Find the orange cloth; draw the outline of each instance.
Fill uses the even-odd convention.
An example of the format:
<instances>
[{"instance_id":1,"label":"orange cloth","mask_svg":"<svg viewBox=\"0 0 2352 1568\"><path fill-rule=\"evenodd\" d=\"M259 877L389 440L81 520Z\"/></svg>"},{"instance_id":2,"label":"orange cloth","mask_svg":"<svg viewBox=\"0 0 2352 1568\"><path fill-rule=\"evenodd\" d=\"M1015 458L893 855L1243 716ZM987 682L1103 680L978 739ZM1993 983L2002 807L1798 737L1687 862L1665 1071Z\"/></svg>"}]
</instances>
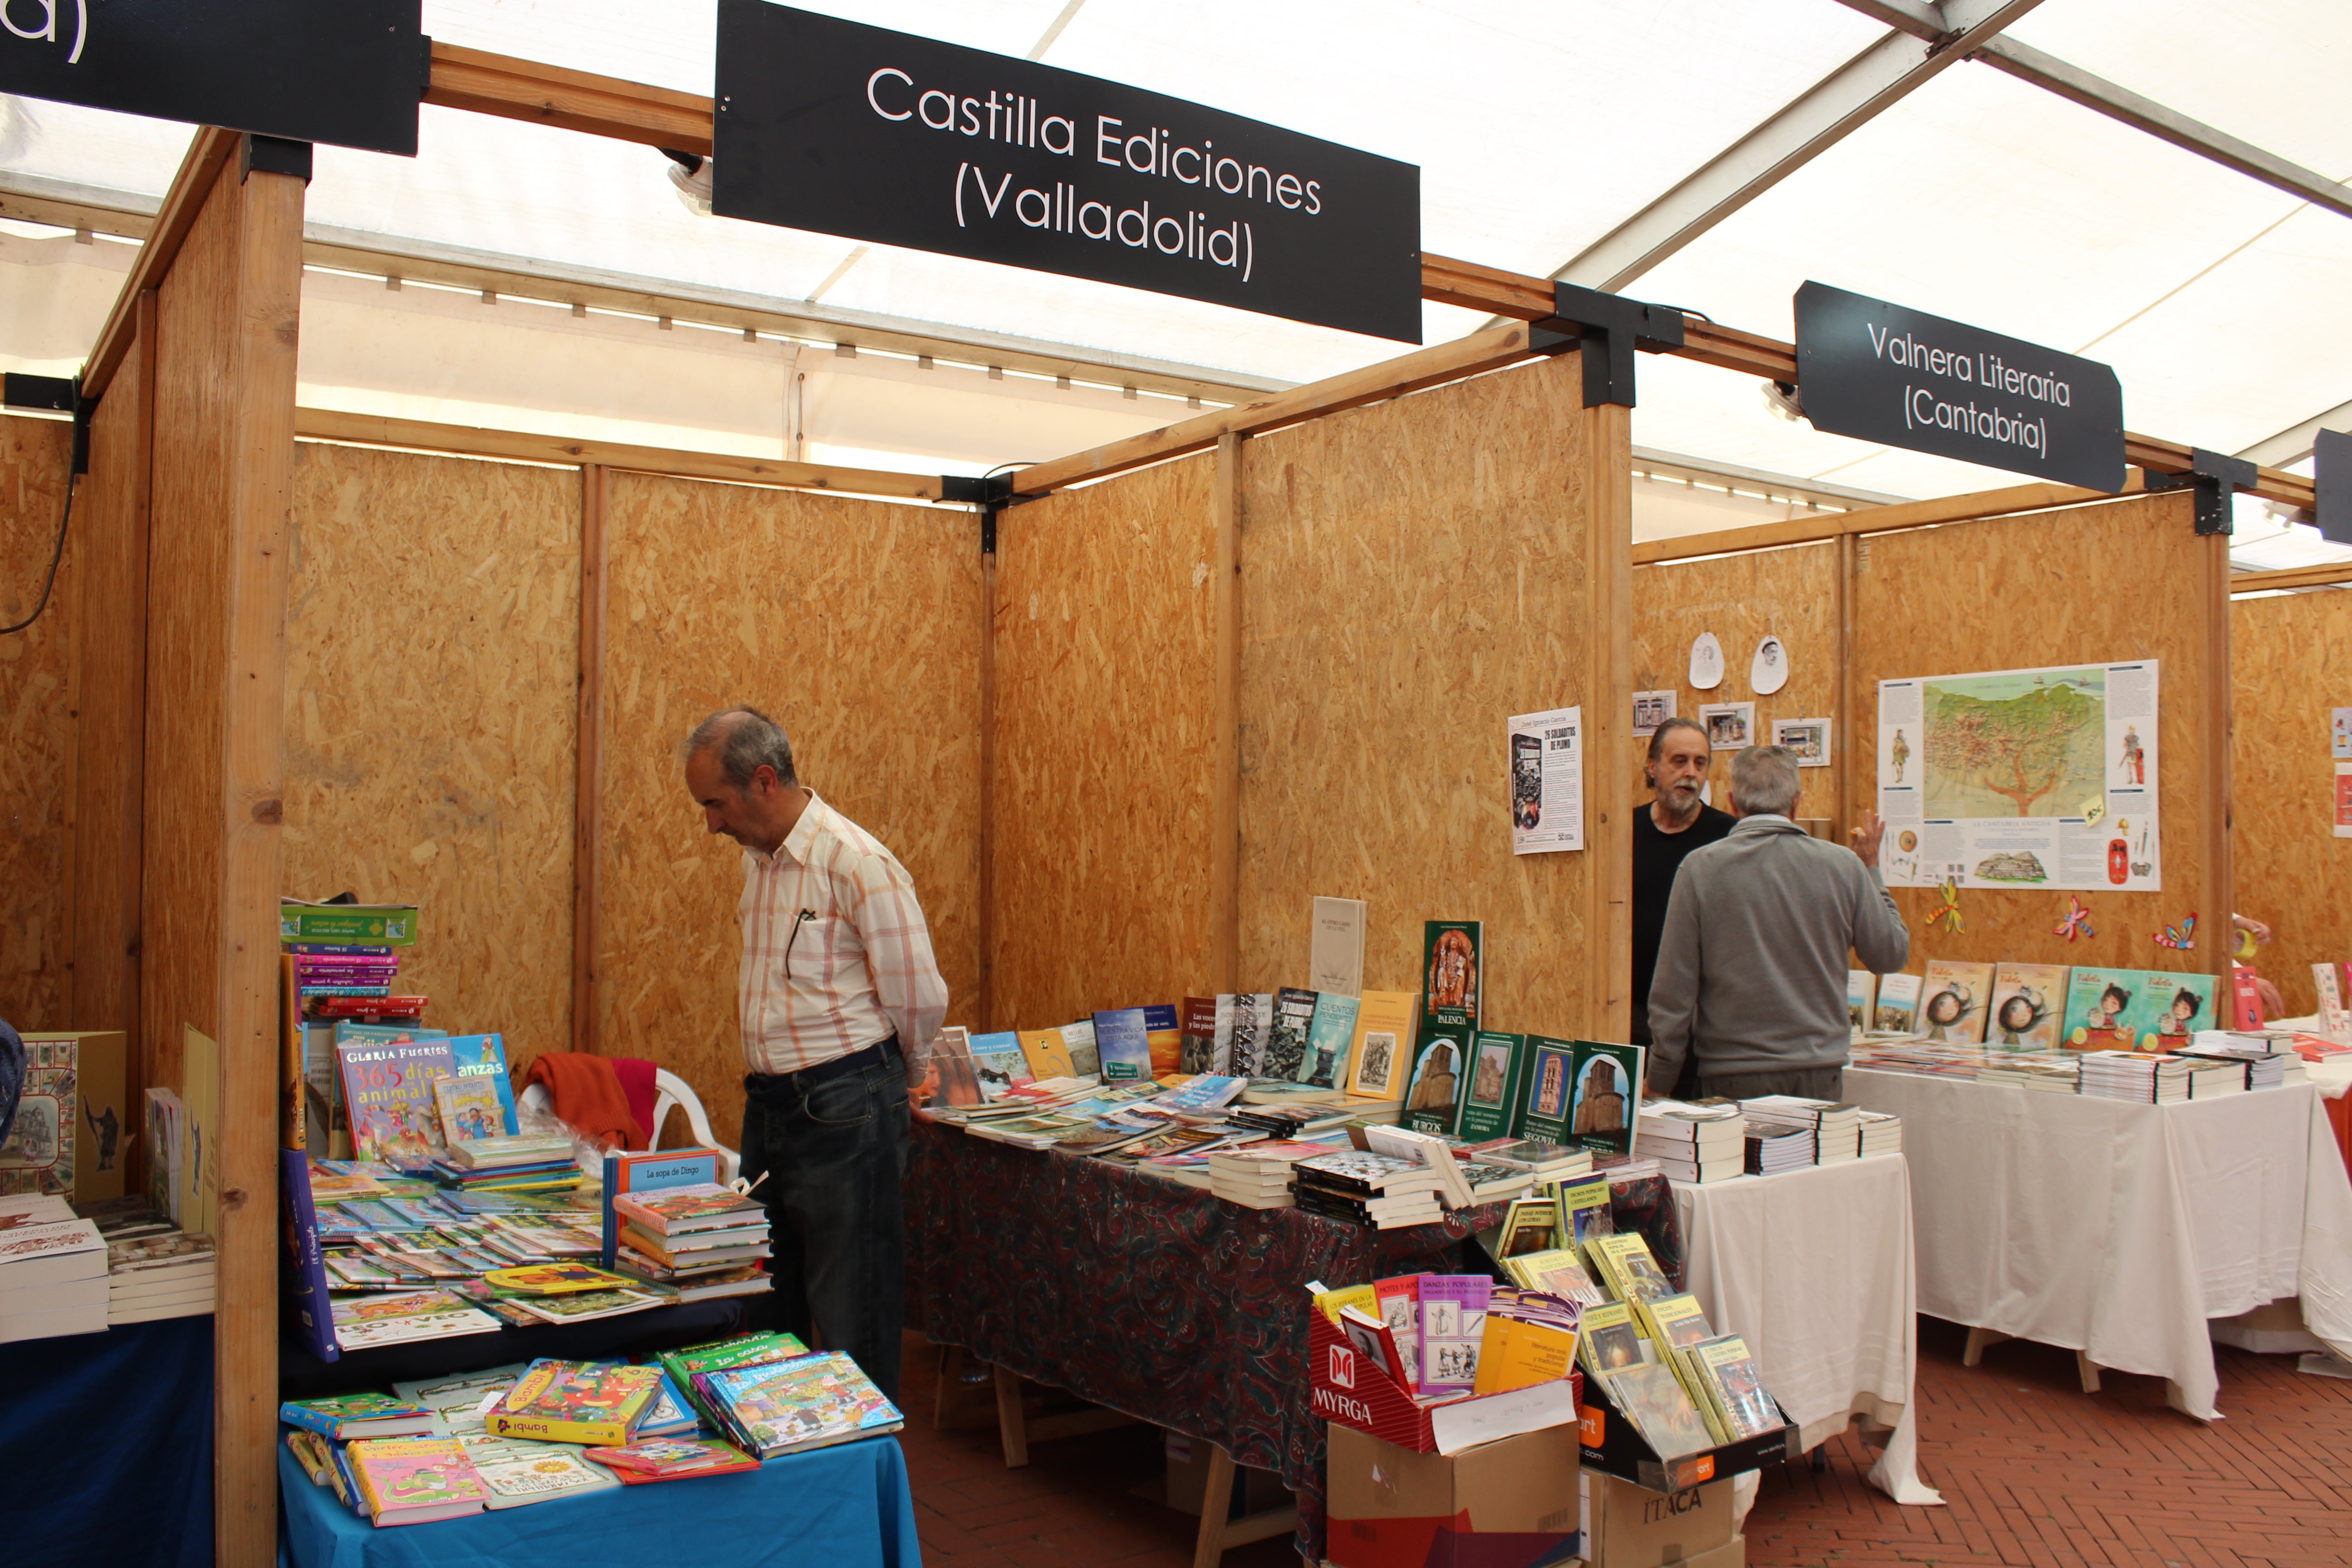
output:
<instances>
[{"instance_id":1,"label":"orange cloth","mask_svg":"<svg viewBox=\"0 0 2352 1568\"><path fill-rule=\"evenodd\" d=\"M524 1085L545 1084L556 1117L583 1135L609 1148L645 1150L649 1139L633 1110L613 1060L586 1053L551 1052L540 1055L529 1064Z\"/></svg>"}]
</instances>

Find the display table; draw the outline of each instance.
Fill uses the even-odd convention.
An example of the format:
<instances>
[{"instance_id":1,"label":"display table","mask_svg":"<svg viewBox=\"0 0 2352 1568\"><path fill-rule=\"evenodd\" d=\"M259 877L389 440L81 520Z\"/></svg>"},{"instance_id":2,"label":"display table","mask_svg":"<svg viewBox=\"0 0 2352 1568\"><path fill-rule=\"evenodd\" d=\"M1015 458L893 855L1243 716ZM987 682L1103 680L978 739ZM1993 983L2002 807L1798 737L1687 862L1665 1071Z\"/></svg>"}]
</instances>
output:
<instances>
[{"instance_id":1,"label":"display table","mask_svg":"<svg viewBox=\"0 0 2352 1568\"><path fill-rule=\"evenodd\" d=\"M210 1568L214 1561L214 1319L210 1314L114 1326L106 1331L0 1343L0 1479L6 1498L0 1513L18 1521L6 1531L9 1559L24 1563L101 1564L108 1568Z\"/></svg>"},{"instance_id":2,"label":"display table","mask_svg":"<svg viewBox=\"0 0 2352 1568\"><path fill-rule=\"evenodd\" d=\"M497 1331L346 1351L334 1362L321 1362L302 1341L289 1316L280 1328L278 1397L289 1400L361 1391L386 1392L394 1382L428 1379L543 1358L571 1360L632 1359L656 1352L726 1338L748 1331L753 1298L733 1297L669 1305L575 1323L503 1327Z\"/></svg>"},{"instance_id":3,"label":"display table","mask_svg":"<svg viewBox=\"0 0 2352 1568\"><path fill-rule=\"evenodd\" d=\"M920 1568L920 1553L905 1458L897 1440L884 1436L772 1459L755 1472L613 1489L434 1523L377 1528L310 1479L281 1443L277 1457L285 1518L283 1559L296 1568L498 1568L572 1563L726 1564L730 1568L794 1568L815 1563L829 1568Z\"/></svg>"},{"instance_id":4,"label":"display table","mask_svg":"<svg viewBox=\"0 0 2352 1568\"><path fill-rule=\"evenodd\" d=\"M1932 1505L1944 1500L1916 1477L1916 1405L1912 1398L1916 1342L1913 1196L1905 1156L1891 1154L1771 1175L1673 1187L1686 1248L1685 1288L1699 1300L1717 1332L1739 1332L1757 1359L1766 1383L1809 1450L1847 1426L1853 1415L1894 1432L1869 1479L1900 1504Z\"/></svg>"},{"instance_id":5,"label":"display table","mask_svg":"<svg viewBox=\"0 0 2352 1568\"><path fill-rule=\"evenodd\" d=\"M2166 1378L2176 1407L2201 1420L2217 1419L2218 1381L2207 1321L2299 1294L2307 1327L2331 1346L2352 1349L2352 1188L2315 1090L2305 1085L2165 1107L1849 1068L1844 1090L1854 1103L1903 1117L1906 1153L1915 1175L1918 1310L1983 1331L2077 1350L2095 1366Z\"/></svg>"},{"instance_id":6,"label":"display table","mask_svg":"<svg viewBox=\"0 0 2352 1568\"><path fill-rule=\"evenodd\" d=\"M1461 1249L1475 1227L1499 1220L1500 1205L1467 1212L1444 1223L1382 1233L1290 1209L1254 1211L1219 1201L1211 1193L1097 1160L1017 1149L936 1124L915 1126L907 1185L908 1324L1011 1373L1220 1447L1238 1464L1274 1471L1298 1494L1298 1548L1312 1562L1321 1558L1324 1427L1309 1408L1306 1286L1316 1279L1336 1287L1406 1272L1474 1270ZM1649 1181L1648 1206L1663 1227L1674 1222L1663 1181ZM1670 1268L1680 1260L1676 1238L1661 1229L1655 1247Z\"/></svg>"}]
</instances>

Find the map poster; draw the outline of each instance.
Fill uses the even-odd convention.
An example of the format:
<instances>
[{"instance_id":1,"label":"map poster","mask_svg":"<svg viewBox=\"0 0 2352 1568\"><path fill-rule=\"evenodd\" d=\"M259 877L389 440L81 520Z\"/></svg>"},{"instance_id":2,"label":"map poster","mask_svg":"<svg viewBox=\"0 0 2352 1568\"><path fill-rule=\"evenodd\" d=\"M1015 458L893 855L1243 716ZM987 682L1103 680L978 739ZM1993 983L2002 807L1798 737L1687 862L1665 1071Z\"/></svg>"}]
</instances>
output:
<instances>
[{"instance_id":1,"label":"map poster","mask_svg":"<svg viewBox=\"0 0 2352 1568\"><path fill-rule=\"evenodd\" d=\"M1888 885L2088 891L2160 891L2162 857L2158 791L2158 664L2138 661L1916 678L1879 682L1876 748L1879 808L1887 824L1881 865Z\"/></svg>"}]
</instances>

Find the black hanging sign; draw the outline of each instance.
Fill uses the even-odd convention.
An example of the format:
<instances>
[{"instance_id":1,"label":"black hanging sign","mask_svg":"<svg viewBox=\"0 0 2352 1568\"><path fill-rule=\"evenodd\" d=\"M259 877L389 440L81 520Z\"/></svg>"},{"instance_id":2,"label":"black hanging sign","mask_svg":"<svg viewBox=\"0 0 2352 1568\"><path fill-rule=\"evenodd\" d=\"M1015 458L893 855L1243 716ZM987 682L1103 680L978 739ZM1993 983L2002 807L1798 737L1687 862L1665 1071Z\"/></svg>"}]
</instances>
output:
<instances>
[{"instance_id":1,"label":"black hanging sign","mask_svg":"<svg viewBox=\"0 0 2352 1568\"><path fill-rule=\"evenodd\" d=\"M2121 385L2110 366L1808 280L1794 298L1801 403L1808 421L1823 431L2116 494L2126 480Z\"/></svg>"},{"instance_id":2,"label":"black hanging sign","mask_svg":"<svg viewBox=\"0 0 2352 1568\"><path fill-rule=\"evenodd\" d=\"M405 155L416 152L418 110L429 71L429 43L421 31L421 0L4 0L0 17L0 91L131 114Z\"/></svg>"},{"instance_id":3,"label":"black hanging sign","mask_svg":"<svg viewBox=\"0 0 2352 1568\"><path fill-rule=\"evenodd\" d=\"M1419 168L1200 105L1055 68L754 0L719 0L712 206L718 215L1139 288L1409 342L1421 342Z\"/></svg>"},{"instance_id":4,"label":"black hanging sign","mask_svg":"<svg viewBox=\"0 0 2352 1568\"><path fill-rule=\"evenodd\" d=\"M2323 428L2315 433L2314 454L2315 460L2315 522L2323 537L2334 542L2352 544L2352 436Z\"/></svg>"}]
</instances>

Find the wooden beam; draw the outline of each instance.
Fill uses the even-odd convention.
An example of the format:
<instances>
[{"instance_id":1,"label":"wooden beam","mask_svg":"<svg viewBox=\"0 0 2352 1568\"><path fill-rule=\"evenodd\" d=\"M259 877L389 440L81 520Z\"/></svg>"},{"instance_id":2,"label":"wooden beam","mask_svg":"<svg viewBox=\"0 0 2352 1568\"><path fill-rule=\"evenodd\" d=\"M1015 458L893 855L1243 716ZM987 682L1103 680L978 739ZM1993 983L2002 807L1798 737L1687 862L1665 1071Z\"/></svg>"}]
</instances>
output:
<instances>
[{"instance_id":1,"label":"wooden beam","mask_svg":"<svg viewBox=\"0 0 2352 1568\"><path fill-rule=\"evenodd\" d=\"M1833 842L1845 843L1847 834L1859 825L1853 809L1853 790L1848 758L1874 755L1874 745L1855 750L1856 694L1853 663L1854 604L1857 595L1856 574L1859 569L1860 542L1855 535L1846 534L1837 539L1836 598L1834 619L1836 681L1830 760L1832 769Z\"/></svg>"},{"instance_id":2,"label":"wooden beam","mask_svg":"<svg viewBox=\"0 0 2352 1568\"><path fill-rule=\"evenodd\" d=\"M785 460L637 446L314 409L298 410L296 434L303 437L566 466L586 465L740 483L929 500L940 499L940 477L801 463Z\"/></svg>"},{"instance_id":3,"label":"wooden beam","mask_svg":"<svg viewBox=\"0 0 2352 1568\"><path fill-rule=\"evenodd\" d=\"M1236 992L1240 984L1240 685L1242 584L1238 541L1242 499L1243 437L1229 432L1217 438L1213 498L1215 541L1212 566L1214 693L1212 744L1210 890L1211 975L1217 992Z\"/></svg>"},{"instance_id":4,"label":"wooden beam","mask_svg":"<svg viewBox=\"0 0 2352 1568\"><path fill-rule=\"evenodd\" d=\"M1633 793L1624 761L1631 731L1633 656L1631 409L1603 405L1583 411L1583 433L1588 657L1582 682L1587 836L1584 927L1586 1021L1590 1038L1620 1040L1631 1037L1631 911Z\"/></svg>"},{"instance_id":5,"label":"wooden beam","mask_svg":"<svg viewBox=\"0 0 2352 1568\"><path fill-rule=\"evenodd\" d=\"M996 718L997 557L992 550L982 553L982 614L979 680L980 767L981 771L978 912L979 979L976 1015L982 1032L996 1029L993 995L995 866L996 837L993 831L996 775Z\"/></svg>"},{"instance_id":6,"label":"wooden beam","mask_svg":"<svg viewBox=\"0 0 2352 1568\"><path fill-rule=\"evenodd\" d=\"M649 146L708 154L712 149L713 100L705 97L436 42L433 44L429 87L423 97L425 103L533 122Z\"/></svg>"},{"instance_id":7,"label":"wooden beam","mask_svg":"<svg viewBox=\"0 0 2352 1568\"><path fill-rule=\"evenodd\" d=\"M2231 919L2234 913L2231 622L2230 536L2218 534L2204 538L2206 581L2201 607L2205 619L2205 667L2200 673L2200 790L2206 803L2204 842L2198 847L2204 868L2202 901L2197 912L2212 932L2211 940L2198 944L2210 972L2227 980L2234 942Z\"/></svg>"},{"instance_id":8,"label":"wooden beam","mask_svg":"<svg viewBox=\"0 0 2352 1568\"><path fill-rule=\"evenodd\" d=\"M603 844L602 795L605 708L605 664L608 548L606 524L607 469L591 463L581 468L580 622L577 678L572 985L571 1050L594 1055L601 1037L597 969L601 952L600 874Z\"/></svg>"},{"instance_id":9,"label":"wooden beam","mask_svg":"<svg viewBox=\"0 0 2352 1568\"><path fill-rule=\"evenodd\" d=\"M2118 499L2105 492L2062 485L2032 484L1986 492L1853 510L1637 543L1632 548L1634 563L1644 564L1753 550L1811 543L1869 533L1893 531ZM2139 476L2134 472L2127 480L2125 495L2139 492Z\"/></svg>"},{"instance_id":10,"label":"wooden beam","mask_svg":"<svg viewBox=\"0 0 2352 1568\"><path fill-rule=\"evenodd\" d=\"M2232 574L2230 584L2232 594L2315 587L2352 583L2352 562L2336 562L2297 568L2266 571L2240 571Z\"/></svg>"},{"instance_id":11,"label":"wooden beam","mask_svg":"<svg viewBox=\"0 0 2352 1568\"><path fill-rule=\"evenodd\" d=\"M196 132L89 356L82 374L82 395L93 401L103 396L135 337L137 301L141 293L154 289L168 272L219 173L240 145L237 132L203 126Z\"/></svg>"},{"instance_id":12,"label":"wooden beam","mask_svg":"<svg viewBox=\"0 0 2352 1568\"><path fill-rule=\"evenodd\" d=\"M1251 435L1493 370L1529 358L1528 327L1514 325L1491 330L1259 399L1021 470L1013 477L1015 492L1033 496L1208 448L1228 435Z\"/></svg>"},{"instance_id":13,"label":"wooden beam","mask_svg":"<svg viewBox=\"0 0 2352 1568\"><path fill-rule=\"evenodd\" d=\"M215 1559L226 1568L261 1568L276 1560L278 1323L267 1305L278 1300L278 907L281 891L286 658L296 369L305 183L298 177L256 170L241 179L224 166L211 199L236 202L232 360L222 377L228 431L226 580L220 607L227 651L223 703L219 944L215 1002L220 1058L217 1290L226 1310L215 1316Z\"/></svg>"}]
</instances>

